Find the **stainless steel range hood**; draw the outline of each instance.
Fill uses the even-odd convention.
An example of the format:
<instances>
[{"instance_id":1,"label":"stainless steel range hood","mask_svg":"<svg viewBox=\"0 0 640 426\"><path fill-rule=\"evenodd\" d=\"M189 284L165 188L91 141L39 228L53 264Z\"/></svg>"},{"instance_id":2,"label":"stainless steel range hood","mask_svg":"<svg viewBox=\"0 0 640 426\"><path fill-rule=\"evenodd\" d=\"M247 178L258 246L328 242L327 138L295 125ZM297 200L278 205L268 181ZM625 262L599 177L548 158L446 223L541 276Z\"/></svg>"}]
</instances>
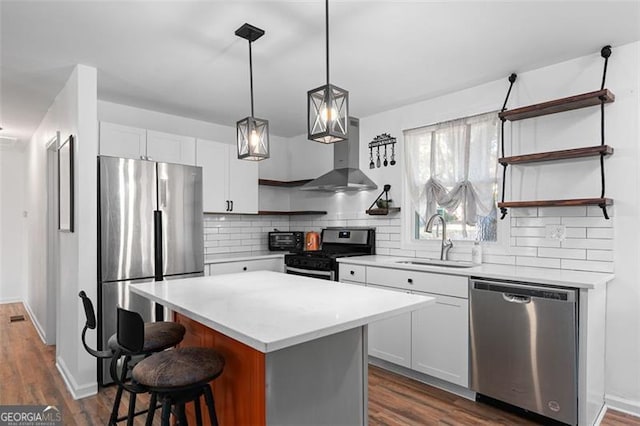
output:
<instances>
[{"instance_id":1,"label":"stainless steel range hood","mask_svg":"<svg viewBox=\"0 0 640 426\"><path fill-rule=\"evenodd\" d=\"M342 142L334 143L334 170L331 171L308 183L299 188L300 190L334 192L350 191L371 190L377 189L379 187L359 169L359 119L353 117L349 117L348 140Z\"/></svg>"}]
</instances>

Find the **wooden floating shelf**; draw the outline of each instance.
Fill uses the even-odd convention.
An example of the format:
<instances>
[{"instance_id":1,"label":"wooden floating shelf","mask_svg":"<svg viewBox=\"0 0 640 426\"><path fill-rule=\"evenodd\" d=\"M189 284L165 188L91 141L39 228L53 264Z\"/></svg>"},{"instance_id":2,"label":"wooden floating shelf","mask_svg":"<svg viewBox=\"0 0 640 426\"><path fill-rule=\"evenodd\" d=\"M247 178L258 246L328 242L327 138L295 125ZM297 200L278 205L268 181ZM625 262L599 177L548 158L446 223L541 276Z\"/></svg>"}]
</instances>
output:
<instances>
[{"instance_id":1,"label":"wooden floating shelf","mask_svg":"<svg viewBox=\"0 0 640 426\"><path fill-rule=\"evenodd\" d=\"M510 121L515 121L577 109L600 105L604 99L604 103L610 103L615 101L615 95L607 89L604 89L596 91L572 96L566 98L558 99L546 102L504 111L498 114L500 118Z\"/></svg>"},{"instance_id":2,"label":"wooden floating shelf","mask_svg":"<svg viewBox=\"0 0 640 426\"><path fill-rule=\"evenodd\" d=\"M258 211L258 215L323 215L327 214L327 211L270 211L260 210L262 211Z\"/></svg>"},{"instance_id":3,"label":"wooden floating shelf","mask_svg":"<svg viewBox=\"0 0 640 426\"><path fill-rule=\"evenodd\" d=\"M607 145L580 148L554 151L499 158L498 160L500 164L521 164L571 159L604 155L607 156L612 155L614 151L613 148Z\"/></svg>"},{"instance_id":4,"label":"wooden floating shelf","mask_svg":"<svg viewBox=\"0 0 640 426\"><path fill-rule=\"evenodd\" d=\"M613 200L609 198L587 198L583 199L574 199L552 200L522 201L498 202L498 208L515 208L538 207L570 206L588 206L604 204L608 206L613 205Z\"/></svg>"},{"instance_id":5,"label":"wooden floating shelf","mask_svg":"<svg viewBox=\"0 0 640 426\"><path fill-rule=\"evenodd\" d=\"M391 213L395 213L400 212L401 208L399 207L392 207L388 208L376 208L370 209L365 211L366 214L373 215L387 215Z\"/></svg>"},{"instance_id":6,"label":"wooden floating shelf","mask_svg":"<svg viewBox=\"0 0 640 426\"><path fill-rule=\"evenodd\" d=\"M290 188L291 187L296 187L301 186L307 183L312 181L314 179L309 179L289 181L284 181L264 179L259 179L258 181L259 185L265 186L284 187Z\"/></svg>"}]
</instances>

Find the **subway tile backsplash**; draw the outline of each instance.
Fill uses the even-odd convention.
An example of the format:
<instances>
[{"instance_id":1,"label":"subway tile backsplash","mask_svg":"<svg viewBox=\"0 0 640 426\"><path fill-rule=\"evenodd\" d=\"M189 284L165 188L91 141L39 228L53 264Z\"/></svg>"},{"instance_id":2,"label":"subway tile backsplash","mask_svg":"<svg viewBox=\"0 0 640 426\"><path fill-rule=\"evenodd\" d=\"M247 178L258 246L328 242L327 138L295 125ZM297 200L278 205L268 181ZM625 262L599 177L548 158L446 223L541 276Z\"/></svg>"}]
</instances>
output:
<instances>
[{"instance_id":1,"label":"subway tile backsplash","mask_svg":"<svg viewBox=\"0 0 640 426\"><path fill-rule=\"evenodd\" d=\"M510 210L510 236L508 244L483 244L483 263L566 269L599 272L613 272L613 220L605 220L599 208L570 207L566 208L531 208ZM365 216L361 214L340 213L320 216L265 216L208 214L204 215L205 237L205 254L225 253L268 250L267 232L272 230L317 231L329 226L368 226L376 228L377 254L411 257L436 258L440 255L438 245L418 250L402 248L400 215L386 216ZM471 260L471 243L456 243L450 254L450 258L456 260ZM565 225L565 240L548 239L546 235L546 225Z\"/></svg>"}]
</instances>

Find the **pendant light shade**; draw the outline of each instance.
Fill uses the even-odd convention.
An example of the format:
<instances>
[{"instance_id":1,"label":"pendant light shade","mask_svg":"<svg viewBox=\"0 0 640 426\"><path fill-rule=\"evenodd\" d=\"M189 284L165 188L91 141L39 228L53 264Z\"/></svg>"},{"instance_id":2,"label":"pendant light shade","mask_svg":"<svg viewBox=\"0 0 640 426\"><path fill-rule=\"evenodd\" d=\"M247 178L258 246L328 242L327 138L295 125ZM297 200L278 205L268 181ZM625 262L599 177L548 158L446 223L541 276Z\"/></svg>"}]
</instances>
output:
<instances>
[{"instance_id":1,"label":"pendant light shade","mask_svg":"<svg viewBox=\"0 0 640 426\"><path fill-rule=\"evenodd\" d=\"M236 31L234 34L249 41L250 90L251 100L251 115L237 122L237 143L238 159L252 160L257 161L269 158L270 154L269 147L269 125L268 120L254 117L253 83L252 62L252 42L264 35L265 31L246 23Z\"/></svg>"},{"instance_id":2,"label":"pendant light shade","mask_svg":"<svg viewBox=\"0 0 640 426\"><path fill-rule=\"evenodd\" d=\"M323 143L333 143L342 141L348 139L348 91L331 84L329 77L329 11L328 0L325 0L325 6L326 20L325 24L326 34L326 85L308 91L308 139Z\"/></svg>"}]
</instances>

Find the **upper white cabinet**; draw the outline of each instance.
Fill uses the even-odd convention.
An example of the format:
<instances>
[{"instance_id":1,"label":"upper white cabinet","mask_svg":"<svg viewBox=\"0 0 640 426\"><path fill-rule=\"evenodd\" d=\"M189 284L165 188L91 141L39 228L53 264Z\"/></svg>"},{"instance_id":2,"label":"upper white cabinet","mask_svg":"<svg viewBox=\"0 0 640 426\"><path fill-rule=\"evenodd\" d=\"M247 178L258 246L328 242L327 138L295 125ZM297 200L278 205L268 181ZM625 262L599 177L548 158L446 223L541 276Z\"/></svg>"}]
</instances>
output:
<instances>
[{"instance_id":1,"label":"upper white cabinet","mask_svg":"<svg viewBox=\"0 0 640 426\"><path fill-rule=\"evenodd\" d=\"M195 165L196 149L195 138L171 134L105 122L100 122L100 154L105 155L119 157L189 165Z\"/></svg>"},{"instance_id":2,"label":"upper white cabinet","mask_svg":"<svg viewBox=\"0 0 640 426\"><path fill-rule=\"evenodd\" d=\"M99 151L101 155L137 159L143 159L146 155L146 130L138 128L104 122L100 122Z\"/></svg>"},{"instance_id":3,"label":"upper white cabinet","mask_svg":"<svg viewBox=\"0 0 640 426\"><path fill-rule=\"evenodd\" d=\"M205 212L226 212L252 214L258 212L258 166L257 162L238 160L235 145L232 145L200 139L196 141L197 148L196 165L201 166L203 170L203 208Z\"/></svg>"},{"instance_id":4,"label":"upper white cabinet","mask_svg":"<svg viewBox=\"0 0 640 426\"><path fill-rule=\"evenodd\" d=\"M148 130L147 134L146 155L148 160L160 162L174 163L188 165L196 165L196 142L195 138L191 137Z\"/></svg>"}]
</instances>

